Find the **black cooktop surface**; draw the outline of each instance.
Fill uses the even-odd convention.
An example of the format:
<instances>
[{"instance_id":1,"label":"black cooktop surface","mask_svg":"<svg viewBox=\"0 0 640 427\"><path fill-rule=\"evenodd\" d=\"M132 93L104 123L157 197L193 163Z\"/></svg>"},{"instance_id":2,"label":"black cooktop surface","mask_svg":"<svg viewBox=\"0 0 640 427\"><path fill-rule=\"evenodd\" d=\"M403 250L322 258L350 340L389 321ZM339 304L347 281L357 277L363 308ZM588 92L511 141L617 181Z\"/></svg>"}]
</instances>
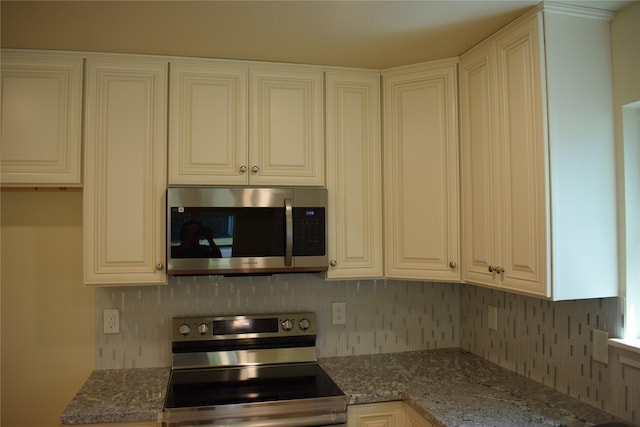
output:
<instances>
[{"instance_id":1,"label":"black cooktop surface","mask_svg":"<svg viewBox=\"0 0 640 427\"><path fill-rule=\"evenodd\" d=\"M295 364L252 366L233 368L205 368L178 370L172 371L167 393L165 408L209 407L213 406L259 402L307 399L340 396L345 395L317 363L300 363Z\"/></svg>"}]
</instances>

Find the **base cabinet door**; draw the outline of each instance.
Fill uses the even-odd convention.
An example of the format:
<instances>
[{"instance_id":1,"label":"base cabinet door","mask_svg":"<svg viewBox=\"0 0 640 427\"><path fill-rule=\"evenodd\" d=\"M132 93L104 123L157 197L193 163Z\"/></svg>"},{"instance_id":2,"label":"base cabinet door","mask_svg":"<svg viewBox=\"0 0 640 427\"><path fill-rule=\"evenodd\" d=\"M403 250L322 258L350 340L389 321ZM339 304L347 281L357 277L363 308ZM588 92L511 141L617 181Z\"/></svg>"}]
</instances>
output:
<instances>
[{"instance_id":1,"label":"base cabinet door","mask_svg":"<svg viewBox=\"0 0 640 427\"><path fill-rule=\"evenodd\" d=\"M55 53L2 50L1 69L2 104L1 108L0 185L5 186L81 186L82 79L83 73L83 58L70 53Z\"/></svg>"},{"instance_id":2,"label":"base cabinet door","mask_svg":"<svg viewBox=\"0 0 640 427\"><path fill-rule=\"evenodd\" d=\"M328 255L330 262L327 278L334 279L375 278L382 277L382 203L381 186L380 95L380 76L378 72L332 71L326 73L327 173L326 179L329 198L328 226L329 232Z\"/></svg>"},{"instance_id":3,"label":"base cabinet door","mask_svg":"<svg viewBox=\"0 0 640 427\"><path fill-rule=\"evenodd\" d=\"M433 424L427 420L406 403L402 406L404 406L404 412L405 418L404 427L433 427Z\"/></svg>"},{"instance_id":4,"label":"base cabinet door","mask_svg":"<svg viewBox=\"0 0 640 427\"><path fill-rule=\"evenodd\" d=\"M396 279L451 281L460 281L459 254L459 208L457 106L457 60L445 60L416 66L383 71L384 111L384 199L385 277Z\"/></svg>"},{"instance_id":5,"label":"base cabinet door","mask_svg":"<svg viewBox=\"0 0 640 427\"><path fill-rule=\"evenodd\" d=\"M348 406L347 427L403 427L403 402L384 402L386 403L365 404Z\"/></svg>"},{"instance_id":6,"label":"base cabinet door","mask_svg":"<svg viewBox=\"0 0 640 427\"><path fill-rule=\"evenodd\" d=\"M427 420L421 415L407 404L399 401L388 402L356 405L348 406L348 410L347 427L433 427L433 424Z\"/></svg>"},{"instance_id":7,"label":"base cabinet door","mask_svg":"<svg viewBox=\"0 0 640 427\"><path fill-rule=\"evenodd\" d=\"M86 284L97 285L147 284L166 283L165 256L166 130L166 104L167 66L165 62L127 57L127 59L87 59L85 151L84 226L84 279Z\"/></svg>"}]
</instances>

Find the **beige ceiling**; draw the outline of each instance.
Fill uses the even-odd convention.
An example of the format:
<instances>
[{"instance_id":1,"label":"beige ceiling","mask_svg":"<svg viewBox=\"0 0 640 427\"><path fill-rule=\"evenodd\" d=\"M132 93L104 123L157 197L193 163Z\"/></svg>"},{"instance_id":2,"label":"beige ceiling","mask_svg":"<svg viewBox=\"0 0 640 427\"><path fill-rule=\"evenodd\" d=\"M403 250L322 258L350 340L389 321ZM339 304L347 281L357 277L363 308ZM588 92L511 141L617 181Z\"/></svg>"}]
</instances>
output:
<instances>
[{"instance_id":1,"label":"beige ceiling","mask_svg":"<svg viewBox=\"0 0 640 427\"><path fill-rule=\"evenodd\" d=\"M463 0L381 1L72 1L2 1L1 6L1 47L157 54L288 62L374 68L379 69L456 56L535 5L537 0L508 1ZM632 1L575 0L562 2L602 9L617 10Z\"/></svg>"}]
</instances>

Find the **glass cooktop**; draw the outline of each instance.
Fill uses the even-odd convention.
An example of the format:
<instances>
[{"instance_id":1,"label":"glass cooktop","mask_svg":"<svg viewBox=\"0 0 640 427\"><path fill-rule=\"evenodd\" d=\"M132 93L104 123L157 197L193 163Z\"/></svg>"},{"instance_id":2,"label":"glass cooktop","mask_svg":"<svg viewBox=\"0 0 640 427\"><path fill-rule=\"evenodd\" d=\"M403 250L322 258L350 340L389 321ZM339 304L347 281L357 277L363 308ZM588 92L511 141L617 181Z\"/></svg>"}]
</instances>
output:
<instances>
[{"instance_id":1,"label":"glass cooktop","mask_svg":"<svg viewBox=\"0 0 640 427\"><path fill-rule=\"evenodd\" d=\"M172 370L165 404L165 408L211 407L223 405L242 404L257 402L278 401L343 396L345 395L317 363L301 363L260 366L249 366L234 368L205 368L178 370Z\"/></svg>"}]
</instances>

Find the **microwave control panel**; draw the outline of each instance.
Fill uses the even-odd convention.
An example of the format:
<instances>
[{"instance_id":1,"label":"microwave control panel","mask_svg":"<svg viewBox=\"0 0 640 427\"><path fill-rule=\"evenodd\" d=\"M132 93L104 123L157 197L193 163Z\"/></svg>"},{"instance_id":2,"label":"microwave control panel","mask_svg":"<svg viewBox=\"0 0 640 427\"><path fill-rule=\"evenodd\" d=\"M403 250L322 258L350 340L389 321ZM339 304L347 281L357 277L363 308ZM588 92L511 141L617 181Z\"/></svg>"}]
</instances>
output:
<instances>
[{"instance_id":1,"label":"microwave control panel","mask_svg":"<svg viewBox=\"0 0 640 427\"><path fill-rule=\"evenodd\" d=\"M325 238L326 234L325 225L325 207L310 208L300 207L293 207L293 227L294 231L293 248L293 256L323 256L326 252L326 245Z\"/></svg>"}]
</instances>

